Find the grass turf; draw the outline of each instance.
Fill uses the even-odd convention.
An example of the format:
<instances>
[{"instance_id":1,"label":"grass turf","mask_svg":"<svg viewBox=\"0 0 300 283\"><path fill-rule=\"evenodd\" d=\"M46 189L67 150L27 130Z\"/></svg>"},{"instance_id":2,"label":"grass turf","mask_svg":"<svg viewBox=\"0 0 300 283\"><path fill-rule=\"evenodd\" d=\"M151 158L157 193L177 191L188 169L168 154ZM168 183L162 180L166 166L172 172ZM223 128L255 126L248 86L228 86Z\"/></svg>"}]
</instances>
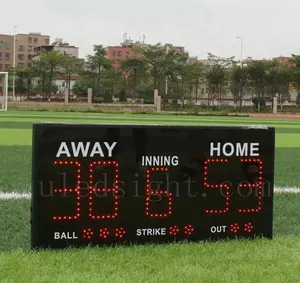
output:
<instances>
[{"instance_id":1,"label":"grass turf","mask_svg":"<svg viewBox=\"0 0 300 283\"><path fill-rule=\"evenodd\" d=\"M29 200L8 200L0 202L0 282L76 282L80 281L101 282L296 282L300 282L300 243L298 239L300 235L300 212L299 208L300 196L292 194L276 194L274 201L274 240L236 241L209 243L160 245L110 248L90 248L74 250L33 252L28 250L29 244ZM300 177L297 171L300 157L299 121L273 120L257 120L245 118L226 118L182 116L148 115L85 114L83 119L81 113L56 113L9 112L0 114L0 169L1 173L0 190L15 191L26 191L30 188L31 134L30 126L34 121L47 120L73 122L149 123L220 124L263 124L275 126L278 130L276 137L276 186L299 186Z\"/></svg>"}]
</instances>

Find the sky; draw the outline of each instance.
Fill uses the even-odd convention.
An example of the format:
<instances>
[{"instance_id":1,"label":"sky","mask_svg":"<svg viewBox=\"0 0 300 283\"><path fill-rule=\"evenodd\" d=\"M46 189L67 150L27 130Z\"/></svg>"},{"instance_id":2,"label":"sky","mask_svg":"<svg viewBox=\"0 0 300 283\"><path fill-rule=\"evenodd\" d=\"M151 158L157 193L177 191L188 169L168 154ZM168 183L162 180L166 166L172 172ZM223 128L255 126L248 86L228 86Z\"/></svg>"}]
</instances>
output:
<instances>
[{"instance_id":1,"label":"sky","mask_svg":"<svg viewBox=\"0 0 300 283\"><path fill-rule=\"evenodd\" d=\"M300 39L298 35L300 4L300 0L158 0L129 0L125 1L117 0L104 1L90 0L81 1L67 0L17 0L5 2L5 12L1 12L0 34L13 34L13 25L17 26L16 33L40 32L51 36L51 41L57 38L61 38L72 45L78 46L80 57L83 58L93 53L93 44L112 45L119 45L123 40L124 32L134 40L142 40L145 33L145 42L149 44L162 43L170 43L177 45L184 46L191 56L196 56L200 59L206 59L209 52L217 56L226 57L233 56L238 59L250 57L257 59L262 58L270 58L278 56L287 56L300 53ZM241 49L241 41L237 36L243 36Z\"/></svg>"}]
</instances>

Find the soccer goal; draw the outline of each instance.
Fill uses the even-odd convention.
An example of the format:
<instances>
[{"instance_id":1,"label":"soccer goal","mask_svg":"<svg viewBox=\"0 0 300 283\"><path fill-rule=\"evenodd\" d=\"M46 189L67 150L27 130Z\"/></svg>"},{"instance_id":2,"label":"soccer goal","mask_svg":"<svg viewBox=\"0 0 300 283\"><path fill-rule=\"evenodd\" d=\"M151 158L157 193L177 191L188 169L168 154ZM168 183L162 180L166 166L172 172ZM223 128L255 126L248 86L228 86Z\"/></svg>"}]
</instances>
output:
<instances>
[{"instance_id":1,"label":"soccer goal","mask_svg":"<svg viewBox=\"0 0 300 283\"><path fill-rule=\"evenodd\" d=\"M0 72L0 111L7 111L8 97L8 72Z\"/></svg>"}]
</instances>

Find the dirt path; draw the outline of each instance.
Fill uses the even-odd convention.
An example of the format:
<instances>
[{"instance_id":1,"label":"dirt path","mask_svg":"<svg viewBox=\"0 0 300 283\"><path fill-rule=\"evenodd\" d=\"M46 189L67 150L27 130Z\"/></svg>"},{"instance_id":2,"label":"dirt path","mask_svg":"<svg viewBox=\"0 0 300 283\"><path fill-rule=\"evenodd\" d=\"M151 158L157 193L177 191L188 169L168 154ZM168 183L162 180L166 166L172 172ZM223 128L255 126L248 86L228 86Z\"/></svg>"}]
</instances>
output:
<instances>
[{"instance_id":1,"label":"dirt path","mask_svg":"<svg viewBox=\"0 0 300 283\"><path fill-rule=\"evenodd\" d=\"M299 119L300 121L300 114L250 114L250 117L261 119Z\"/></svg>"}]
</instances>

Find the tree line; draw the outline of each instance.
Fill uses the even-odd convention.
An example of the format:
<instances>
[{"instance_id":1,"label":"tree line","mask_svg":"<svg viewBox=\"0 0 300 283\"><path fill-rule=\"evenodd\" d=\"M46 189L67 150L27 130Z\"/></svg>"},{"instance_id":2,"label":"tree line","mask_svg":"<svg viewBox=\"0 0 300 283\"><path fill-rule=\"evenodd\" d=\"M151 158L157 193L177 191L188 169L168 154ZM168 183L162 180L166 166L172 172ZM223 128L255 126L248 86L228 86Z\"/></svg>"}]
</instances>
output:
<instances>
[{"instance_id":1,"label":"tree line","mask_svg":"<svg viewBox=\"0 0 300 283\"><path fill-rule=\"evenodd\" d=\"M268 100L272 101L273 96L277 96L279 103L289 98L290 85L294 85L297 91L297 104L300 105L300 55L292 54L290 60L286 65L274 60L245 60L243 66L232 57L224 58L209 53L206 62L197 61L190 63L188 54L169 49L158 42L158 44L135 47L132 55L119 62L120 68L113 68L114 61L108 60L105 48L101 45L94 45L93 55L88 55L85 62L80 59L63 55L57 51L42 52L38 58L31 60L30 66L26 68L18 67L12 70L16 76L16 93L23 94L42 94L47 97L53 93L57 93L57 87L54 82L57 75L63 75L66 81L66 87L70 88L71 76L76 75L80 76L71 91L78 96L86 96L88 87L94 90L95 99L99 101L111 102L114 96L122 102L129 98L135 99L142 98L149 101L153 100L153 90L157 89L164 100L192 100L196 101L206 96L208 106L212 101L221 103L229 92L237 106L241 104L243 99L246 95L251 96L258 109Z\"/></svg>"}]
</instances>

